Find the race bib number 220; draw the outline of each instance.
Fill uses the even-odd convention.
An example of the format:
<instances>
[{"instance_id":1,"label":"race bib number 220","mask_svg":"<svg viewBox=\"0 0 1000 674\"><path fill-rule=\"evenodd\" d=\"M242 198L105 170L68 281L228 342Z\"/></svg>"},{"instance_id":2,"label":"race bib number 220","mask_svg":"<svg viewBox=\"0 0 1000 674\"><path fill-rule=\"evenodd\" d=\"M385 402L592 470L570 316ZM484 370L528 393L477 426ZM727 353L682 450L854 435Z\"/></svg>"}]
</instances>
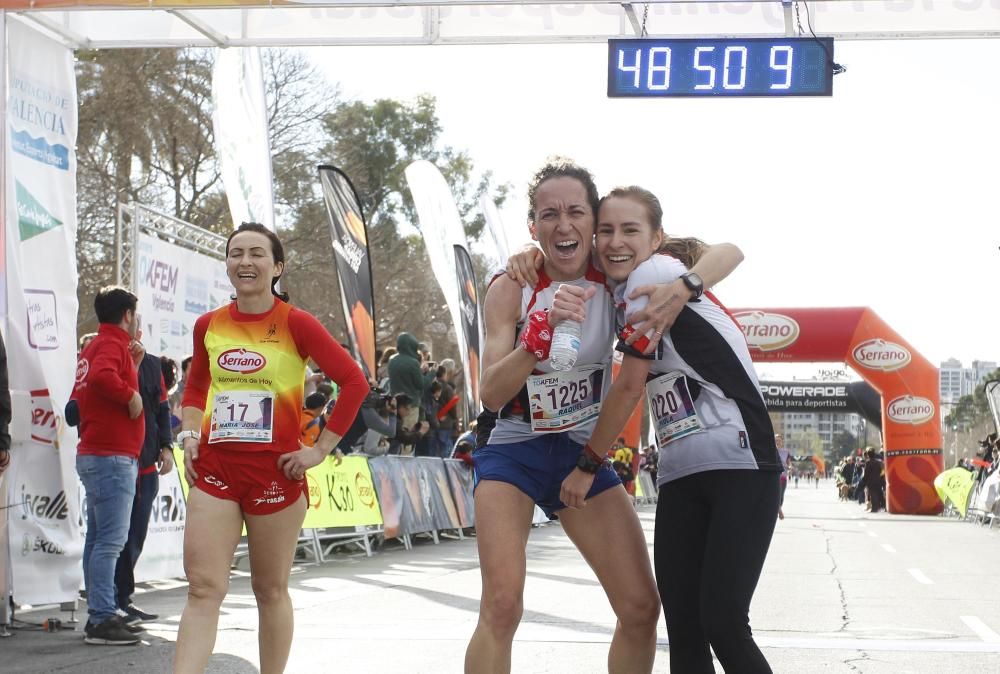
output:
<instances>
[{"instance_id":1,"label":"race bib number 220","mask_svg":"<svg viewBox=\"0 0 1000 674\"><path fill-rule=\"evenodd\" d=\"M662 375L646 383L647 399L649 404L650 414L654 424L658 443L661 448L680 438L703 431L704 427L694 405L686 377L682 374L675 372Z\"/></svg>"}]
</instances>

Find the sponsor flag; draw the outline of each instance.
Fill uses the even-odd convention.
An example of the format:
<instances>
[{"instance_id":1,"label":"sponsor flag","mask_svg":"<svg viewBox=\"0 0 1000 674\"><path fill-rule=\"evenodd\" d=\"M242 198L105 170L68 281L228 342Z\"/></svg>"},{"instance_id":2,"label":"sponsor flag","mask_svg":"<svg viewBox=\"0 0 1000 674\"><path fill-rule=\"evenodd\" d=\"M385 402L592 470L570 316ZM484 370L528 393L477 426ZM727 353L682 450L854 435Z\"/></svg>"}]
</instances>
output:
<instances>
[{"instance_id":1,"label":"sponsor flag","mask_svg":"<svg viewBox=\"0 0 1000 674\"><path fill-rule=\"evenodd\" d=\"M495 251L495 256L498 260L498 266L505 266L509 255L509 248L506 234L501 217L494 201L486 194L480 195L479 204L483 213L487 229L491 236Z\"/></svg>"},{"instance_id":2,"label":"sponsor flag","mask_svg":"<svg viewBox=\"0 0 1000 674\"><path fill-rule=\"evenodd\" d=\"M421 160L412 163L404 170L419 218L419 224L433 271L441 289L449 310L455 331L458 352L462 361L465 385L468 390L473 382L472 369L462 327L462 292L460 288L455 255L455 246L467 247L464 227L450 189L440 171L430 162Z\"/></svg>"},{"instance_id":3,"label":"sponsor flag","mask_svg":"<svg viewBox=\"0 0 1000 674\"><path fill-rule=\"evenodd\" d=\"M4 144L4 234L8 311L6 342L11 390L31 394L31 434L12 453L12 465L3 479L6 487L13 590L19 604L58 603L76 598L82 579L81 495L75 469L76 432L59 420L72 389L76 360L77 288L76 253L76 171L77 103L72 51L18 22L7 23L7 110Z\"/></svg>"},{"instance_id":4,"label":"sponsor flag","mask_svg":"<svg viewBox=\"0 0 1000 674\"><path fill-rule=\"evenodd\" d=\"M250 221L259 223L274 231L273 181L264 84L259 48L217 48L213 76L213 129L219 155L222 176L234 225Z\"/></svg>"},{"instance_id":5,"label":"sponsor flag","mask_svg":"<svg viewBox=\"0 0 1000 674\"><path fill-rule=\"evenodd\" d=\"M973 486L975 475L972 471L957 467L945 471L937 476L934 480L934 487L942 502L946 503L951 502L959 511L962 517L966 516L970 494Z\"/></svg>"},{"instance_id":6,"label":"sponsor flag","mask_svg":"<svg viewBox=\"0 0 1000 674\"><path fill-rule=\"evenodd\" d=\"M354 357L360 364L369 380L375 378L375 312L370 257L367 238L367 231L358 196L347 175L337 168L322 164L318 169L328 216L332 243L340 285L342 304L350 342Z\"/></svg>"},{"instance_id":7,"label":"sponsor flag","mask_svg":"<svg viewBox=\"0 0 1000 674\"><path fill-rule=\"evenodd\" d=\"M478 415L480 408L479 392L480 358L482 339L482 323L480 319L480 306L478 300L478 288L470 254L467 249L460 245L455 245L456 270L461 302L461 328L463 333L466 350L462 360L468 363L468 372L469 376L466 380L466 419L473 419Z\"/></svg>"}]
</instances>

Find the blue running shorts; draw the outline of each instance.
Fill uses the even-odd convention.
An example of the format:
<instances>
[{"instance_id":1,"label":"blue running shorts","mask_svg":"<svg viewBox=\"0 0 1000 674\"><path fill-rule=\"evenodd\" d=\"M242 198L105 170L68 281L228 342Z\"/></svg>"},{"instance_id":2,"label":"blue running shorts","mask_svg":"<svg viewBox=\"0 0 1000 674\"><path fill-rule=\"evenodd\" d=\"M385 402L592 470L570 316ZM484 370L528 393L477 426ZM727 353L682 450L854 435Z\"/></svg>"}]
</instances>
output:
<instances>
[{"instance_id":1,"label":"blue running shorts","mask_svg":"<svg viewBox=\"0 0 1000 674\"><path fill-rule=\"evenodd\" d=\"M540 435L523 442L505 444L487 445L473 452L476 487L483 479L509 483L528 495L551 518L556 511L566 507L559 497L562 482L574 469L583 446L569 439L568 432ZM621 484L621 480L607 462L598 472L586 498L591 498L606 490Z\"/></svg>"}]
</instances>

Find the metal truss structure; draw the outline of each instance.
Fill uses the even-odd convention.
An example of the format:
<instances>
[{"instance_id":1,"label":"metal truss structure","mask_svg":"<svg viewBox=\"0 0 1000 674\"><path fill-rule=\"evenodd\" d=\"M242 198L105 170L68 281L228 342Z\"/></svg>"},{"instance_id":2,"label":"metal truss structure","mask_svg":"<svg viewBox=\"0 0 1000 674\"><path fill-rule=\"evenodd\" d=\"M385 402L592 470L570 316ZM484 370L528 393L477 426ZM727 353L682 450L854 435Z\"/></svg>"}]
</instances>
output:
<instances>
[{"instance_id":1,"label":"metal truss structure","mask_svg":"<svg viewBox=\"0 0 1000 674\"><path fill-rule=\"evenodd\" d=\"M140 233L155 236L169 243L195 251L219 260L225 260L226 238L210 231L157 211L141 204L124 204L119 206L116 225L116 283L135 290L138 285L137 247Z\"/></svg>"},{"instance_id":2,"label":"metal truss structure","mask_svg":"<svg viewBox=\"0 0 1000 674\"><path fill-rule=\"evenodd\" d=\"M662 0L645 4L605 0L581 0L572 4L547 0L328 0L290 2L286 0L149 0L140 4L125 0L0 0L0 10L47 32L73 48L386 45L522 44L603 42L610 38L638 36L644 25L650 37L738 37L796 35L808 30L809 21L817 33L843 40L869 39L1000 38L1000 0L783 0Z\"/></svg>"}]
</instances>

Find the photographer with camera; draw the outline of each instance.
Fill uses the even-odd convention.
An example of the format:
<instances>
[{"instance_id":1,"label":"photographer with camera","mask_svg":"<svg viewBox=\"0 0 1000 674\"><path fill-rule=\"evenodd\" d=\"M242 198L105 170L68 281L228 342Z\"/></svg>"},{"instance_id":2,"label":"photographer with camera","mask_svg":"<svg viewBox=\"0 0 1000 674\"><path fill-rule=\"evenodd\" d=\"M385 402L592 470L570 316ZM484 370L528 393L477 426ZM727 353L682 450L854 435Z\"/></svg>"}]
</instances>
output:
<instances>
[{"instance_id":1,"label":"photographer with camera","mask_svg":"<svg viewBox=\"0 0 1000 674\"><path fill-rule=\"evenodd\" d=\"M338 444L338 449L347 454L353 451L363 451L368 454L376 453L381 435L391 439L396 436L399 422L397 415L396 402L393 397L377 387L372 386L351 426Z\"/></svg>"}]
</instances>

